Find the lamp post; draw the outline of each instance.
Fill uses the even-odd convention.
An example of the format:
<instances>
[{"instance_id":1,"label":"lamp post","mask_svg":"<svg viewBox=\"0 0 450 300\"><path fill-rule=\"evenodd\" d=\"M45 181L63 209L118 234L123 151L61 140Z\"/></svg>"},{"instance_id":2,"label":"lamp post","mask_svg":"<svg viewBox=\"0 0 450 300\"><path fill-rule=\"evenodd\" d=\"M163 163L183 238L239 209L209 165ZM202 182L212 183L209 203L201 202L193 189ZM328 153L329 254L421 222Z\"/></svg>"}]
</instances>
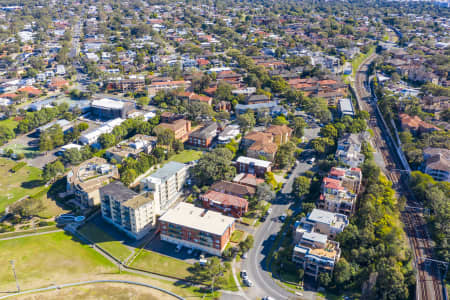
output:
<instances>
[{"instance_id":1,"label":"lamp post","mask_svg":"<svg viewBox=\"0 0 450 300\"><path fill-rule=\"evenodd\" d=\"M10 260L10 264L11 264L14 276L16 283L17 291L20 292L20 288L16 274L15 268L15 264L14 260Z\"/></svg>"}]
</instances>

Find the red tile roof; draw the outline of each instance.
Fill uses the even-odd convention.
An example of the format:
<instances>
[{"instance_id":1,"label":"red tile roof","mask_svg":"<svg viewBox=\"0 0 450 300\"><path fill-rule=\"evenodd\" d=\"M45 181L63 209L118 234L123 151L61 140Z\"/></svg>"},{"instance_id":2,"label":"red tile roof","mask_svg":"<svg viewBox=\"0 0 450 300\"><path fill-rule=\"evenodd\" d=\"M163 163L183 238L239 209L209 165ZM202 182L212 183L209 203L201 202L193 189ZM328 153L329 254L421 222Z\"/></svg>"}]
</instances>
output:
<instances>
[{"instance_id":1,"label":"red tile roof","mask_svg":"<svg viewBox=\"0 0 450 300\"><path fill-rule=\"evenodd\" d=\"M202 195L203 198L211 201L220 203L221 205L239 207L243 208L247 207L248 203L246 199L239 197L214 191L208 191L206 194Z\"/></svg>"}]
</instances>

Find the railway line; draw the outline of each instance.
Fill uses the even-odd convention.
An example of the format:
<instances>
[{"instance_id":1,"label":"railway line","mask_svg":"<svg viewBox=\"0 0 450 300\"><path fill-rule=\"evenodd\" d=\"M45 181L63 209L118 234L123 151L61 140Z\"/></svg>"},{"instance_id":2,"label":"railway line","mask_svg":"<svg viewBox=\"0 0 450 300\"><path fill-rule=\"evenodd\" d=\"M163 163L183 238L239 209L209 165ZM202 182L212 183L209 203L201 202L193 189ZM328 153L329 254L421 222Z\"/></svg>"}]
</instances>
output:
<instances>
[{"instance_id":1,"label":"railway line","mask_svg":"<svg viewBox=\"0 0 450 300\"><path fill-rule=\"evenodd\" d=\"M405 226L405 230L414 255L415 261L414 265L417 272L416 300L444 300L444 291L437 268L433 268L433 266L428 259L432 257L432 244L426 226L422 212L423 208L415 199L408 186L407 179L402 173L403 168L395 151L390 144L392 142L387 138L388 133L383 131L384 126L378 117L375 110L375 105L368 84L367 75L368 67L372 61L376 58L377 54L371 54L362 64L359 69L355 79L355 92L360 108L369 112L370 118L368 123L374 134L373 138L374 146L379 150L383 157L385 164L383 171L391 182L398 195L406 196L407 202L407 208L401 214L401 218Z\"/></svg>"}]
</instances>

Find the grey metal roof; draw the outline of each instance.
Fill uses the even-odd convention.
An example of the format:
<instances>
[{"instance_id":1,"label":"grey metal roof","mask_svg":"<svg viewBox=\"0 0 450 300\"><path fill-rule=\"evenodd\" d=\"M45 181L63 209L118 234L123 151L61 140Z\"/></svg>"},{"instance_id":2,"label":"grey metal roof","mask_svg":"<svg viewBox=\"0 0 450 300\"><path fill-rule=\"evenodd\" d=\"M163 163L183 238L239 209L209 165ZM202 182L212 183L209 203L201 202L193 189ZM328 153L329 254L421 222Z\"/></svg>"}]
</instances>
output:
<instances>
[{"instance_id":1,"label":"grey metal roof","mask_svg":"<svg viewBox=\"0 0 450 300\"><path fill-rule=\"evenodd\" d=\"M173 161L166 163L162 168L160 168L153 174L148 177L156 178L160 179L165 181L165 180L169 178L181 170L186 166L185 164Z\"/></svg>"},{"instance_id":2,"label":"grey metal roof","mask_svg":"<svg viewBox=\"0 0 450 300\"><path fill-rule=\"evenodd\" d=\"M118 181L115 181L111 183L100 188L100 191L104 194L108 195L112 195L115 199L121 201L119 202L123 202L133 198L138 195L137 193L125 186L122 182Z\"/></svg>"}]
</instances>

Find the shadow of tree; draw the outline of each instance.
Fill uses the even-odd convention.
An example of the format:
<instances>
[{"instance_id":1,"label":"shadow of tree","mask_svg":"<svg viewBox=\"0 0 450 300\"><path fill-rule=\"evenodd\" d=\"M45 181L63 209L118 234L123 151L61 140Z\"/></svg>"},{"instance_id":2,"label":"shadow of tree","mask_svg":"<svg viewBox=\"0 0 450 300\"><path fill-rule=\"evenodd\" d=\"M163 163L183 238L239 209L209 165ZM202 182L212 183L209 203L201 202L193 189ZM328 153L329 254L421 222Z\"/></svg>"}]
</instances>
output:
<instances>
[{"instance_id":1,"label":"shadow of tree","mask_svg":"<svg viewBox=\"0 0 450 300\"><path fill-rule=\"evenodd\" d=\"M32 180L30 181L29 181L21 183L21 187L27 189L32 189L41 186L45 183L43 180Z\"/></svg>"}]
</instances>

